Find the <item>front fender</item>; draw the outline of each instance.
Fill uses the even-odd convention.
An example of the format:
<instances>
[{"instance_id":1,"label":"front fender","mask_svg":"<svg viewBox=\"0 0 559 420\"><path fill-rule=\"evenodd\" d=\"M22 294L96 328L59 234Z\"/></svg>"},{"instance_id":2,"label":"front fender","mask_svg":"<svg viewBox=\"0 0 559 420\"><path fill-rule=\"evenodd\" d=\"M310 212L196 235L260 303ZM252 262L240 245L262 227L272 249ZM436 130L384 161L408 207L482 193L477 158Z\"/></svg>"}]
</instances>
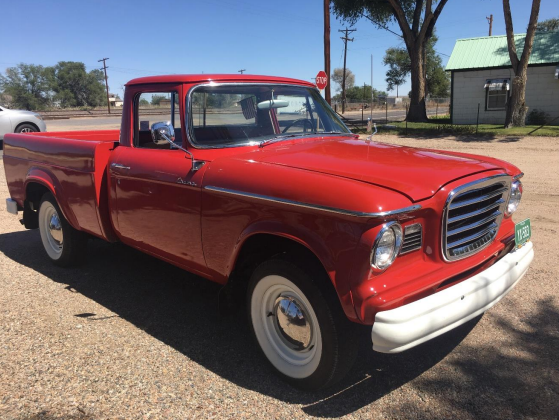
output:
<instances>
[{"instance_id":1,"label":"front fender","mask_svg":"<svg viewBox=\"0 0 559 420\"><path fill-rule=\"evenodd\" d=\"M247 241L257 235L271 235L287 239L296 243L304 247L316 257L325 270L335 291L338 296L341 305L347 317L354 320L358 320L353 303L349 278L351 270L351 265L349 259L349 254L337 258L326 245L323 238L316 232L300 228L299 226L287 225L278 221L260 221L246 227L246 228L241 234L235 246L227 267L229 272L228 277L236 265L240 254ZM349 248L354 247L353 241L349 241L346 245Z\"/></svg>"},{"instance_id":2,"label":"front fender","mask_svg":"<svg viewBox=\"0 0 559 420\"><path fill-rule=\"evenodd\" d=\"M234 249L228 265L229 275L236 262L241 249L248 239L253 236L259 234L267 234L282 237L296 242L305 247L317 257L335 285L335 271L333 257L330 252L326 247L320 236L315 232L303 229L298 226L290 226L279 221L267 220L265 221L259 221L248 226L243 230L239 237Z\"/></svg>"}]
</instances>

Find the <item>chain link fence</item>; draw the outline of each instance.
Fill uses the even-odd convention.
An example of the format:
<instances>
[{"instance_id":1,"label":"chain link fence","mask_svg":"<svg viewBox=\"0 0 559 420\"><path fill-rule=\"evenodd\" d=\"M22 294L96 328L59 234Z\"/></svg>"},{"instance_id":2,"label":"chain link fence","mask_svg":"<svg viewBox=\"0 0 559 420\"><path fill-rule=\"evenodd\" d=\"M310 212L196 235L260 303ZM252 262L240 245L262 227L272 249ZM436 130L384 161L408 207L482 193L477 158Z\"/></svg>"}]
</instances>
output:
<instances>
[{"instance_id":1,"label":"chain link fence","mask_svg":"<svg viewBox=\"0 0 559 420\"><path fill-rule=\"evenodd\" d=\"M343 118L345 123L353 128L365 126L370 117L375 123L385 123L405 121L407 111L409 104L409 97L390 98L384 98L375 98L374 101L368 100L348 100L345 107L345 111L342 115L342 105L341 101L332 100L332 108ZM426 105L427 114L429 118L435 118L448 117L450 113L450 98L427 98Z\"/></svg>"}]
</instances>

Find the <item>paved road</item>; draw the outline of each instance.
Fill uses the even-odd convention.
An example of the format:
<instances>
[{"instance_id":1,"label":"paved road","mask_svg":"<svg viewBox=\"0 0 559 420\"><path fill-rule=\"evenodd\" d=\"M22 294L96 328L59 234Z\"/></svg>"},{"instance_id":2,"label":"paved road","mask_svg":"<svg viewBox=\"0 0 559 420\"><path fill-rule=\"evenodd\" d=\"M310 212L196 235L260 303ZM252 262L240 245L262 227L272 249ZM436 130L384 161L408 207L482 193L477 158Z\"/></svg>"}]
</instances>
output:
<instances>
[{"instance_id":1,"label":"paved road","mask_svg":"<svg viewBox=\"0 0 559 420\"><path fill-rule=\"evenodd\" d=\"M120 129L121 118L119 115L114 117L84 118L75 118L60 120L47 120L47 131L53 131L88 130L115 129ZM388 121L402 121L405 117L405 110L388 110ZM347 119L354 121L361 121L361 111L351 111L344 114ZM372 114L374 121L383 121L386 117L386 112L383 110L374 110ZM371 115L370 110L366 110L363 116L366 121ZM426 113L431 116L436 114L436 109L431 109Z\"/></svg>"},{"instance_id":2,"label":"paved road","mask_svg":"<svg viewBox=\"0 0 559 420\"><path fill-rule=\"evenodd\" d=\"M363 114L363 119L366 121L372 115L373 121L380 121L384 122L386 119L386 111L382 110L374 110L371 114L371 110L366 110ZM406 115L406 111L398 109L396 110L392 110L388 109L388 121L403 121ZM342 115L346 118L353 121L362 121L362 115L361 111L352 111ZM435 109L427 109L427 115L432 116L437 115L437 110ZM443 115L439 108L438 115Z\"/></svg>"},{"instance_id":3,"label":"paved road","mask_svg":"<svg viewBox=\"0 0 559 420\"><path fill-rule=\"evenodd\" d=\"M119 116L114 117L73 118L69 119L57 120L47 120L46 122L48 131L60 131L83 130L120 129L121 117Z\"/></svg>"}]
</instances>

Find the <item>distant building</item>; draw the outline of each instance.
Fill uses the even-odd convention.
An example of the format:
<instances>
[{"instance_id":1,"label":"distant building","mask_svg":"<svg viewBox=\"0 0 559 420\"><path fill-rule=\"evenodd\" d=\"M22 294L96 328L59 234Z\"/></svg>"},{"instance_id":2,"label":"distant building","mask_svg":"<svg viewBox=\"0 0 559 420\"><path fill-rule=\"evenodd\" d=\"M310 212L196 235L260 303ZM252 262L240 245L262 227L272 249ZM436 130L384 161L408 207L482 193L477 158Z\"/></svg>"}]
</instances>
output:
<instances>
[{"instance_id":1,"label":"distant building","mask_svg":"<svg viewBox=\"0 0 559 420\"><path fill-rule=\"evenodd\" d=\"M109 94L109 103L111 107L122 107L123 105L123 100L118 97L117 95L113 94Z\"/></svg>"},{"instance_id":2,"label":"distant building","mask_svg":"<svg viewBox=\"0 0 559 420\"><path fill-rule=\"evenodd\" d=\"M514 75L509 57L506 36L487 37L462 39L457 40L445 70L451 72L451 119L453 124L475 124L479 105L479 123L504 124L507 104L511 92ZM536 32L527 72L526 103L529 108L528 113L535 109L546 112L552 118L559 117L559 32ZM517 34L515 40L518 57L522 54L526 34ZM552 124L559 124L559 119Z\"/></svg>"},{"instance_id":3,"label":"distant building","mask_svg":"<svg viewBox=\"0 0 559 420\"><path fill-rule=\"evenodd\" d=\"M389 96L386 99L389 105L399 105L403 104L403 97Z\"/></svg>"}]
</instances>

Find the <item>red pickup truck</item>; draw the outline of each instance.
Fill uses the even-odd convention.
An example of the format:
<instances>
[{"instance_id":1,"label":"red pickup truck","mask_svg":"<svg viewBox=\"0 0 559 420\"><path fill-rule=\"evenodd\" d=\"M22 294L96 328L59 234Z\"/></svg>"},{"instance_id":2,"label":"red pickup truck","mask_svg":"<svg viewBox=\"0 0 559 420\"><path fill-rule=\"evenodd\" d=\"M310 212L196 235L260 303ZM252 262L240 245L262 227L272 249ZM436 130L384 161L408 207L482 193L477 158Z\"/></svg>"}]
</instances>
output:
<instances>
[{"instance_id":1,"label":"red pickup truck","mask_svg":"<svg viewBox=\"0 0 559 420\"><path fill-rule=\"evenodd\" d=\"M53 262L63 267L83 260L88 237L119 241L225 286L231 305L240 307L245 302L255 340L275 371L295 386L312 390L332 384L346 373L355 359L361 325L369 326L374 351L398 353L431 339L478 316L505 296L526 272L534 256L527 222L516 226L511 217L522 199L521 170L508 163L487 157L382 144L353 135L323 99L316 87L306 81L251 75L176 75L135 79L126 85L121 131L60 132L6 135L4 145L4 163L10 196L6 208L12 213L24 212L22 222L29 229L38 228L46 253Z\"/></svg>"}]
</instances>

